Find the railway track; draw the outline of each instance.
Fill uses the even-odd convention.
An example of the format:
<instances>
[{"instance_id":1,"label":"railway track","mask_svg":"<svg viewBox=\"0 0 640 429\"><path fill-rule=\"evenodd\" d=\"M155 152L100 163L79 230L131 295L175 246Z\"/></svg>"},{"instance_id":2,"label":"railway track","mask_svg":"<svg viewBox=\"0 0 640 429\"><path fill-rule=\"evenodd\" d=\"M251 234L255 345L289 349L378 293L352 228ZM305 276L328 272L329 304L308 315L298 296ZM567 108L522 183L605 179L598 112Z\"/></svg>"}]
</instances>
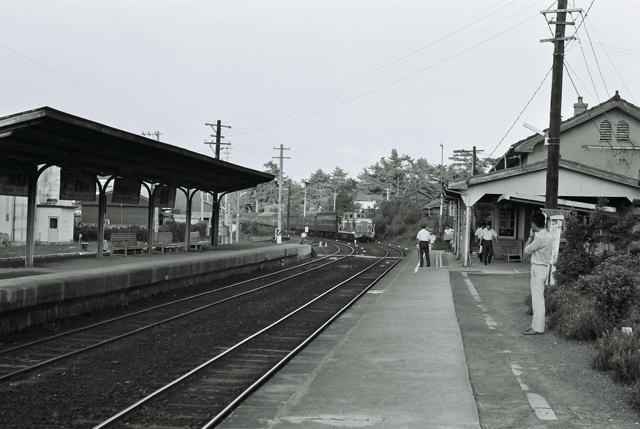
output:
<instances>
[{"instance_id":1,"label":"railway track","mask_svg":"<svg viewBox=\"0 0 640 429\"><path fill-rule=\"evenodd\" d=\"M271 273L168 302L96 323L19 345L6 348L0 350L0 382L8 381L35 371L57 364L61 361L96 349L156 327L230 301L271 287L275 287L287 281L337 262L355 253L355 249L351 246L330 243L336 250L332 253L317 259Z\"/></svg>"},{"instance_id":2,"label":"railway track","mask_svg":"<svg viewBox=\"0 0 640 429\"><path fill-rule=\"evenodd\" d=\"M95 426L94 429L113 427L123 428L142 427L190 427L213 428L237 405L320 333L326 327L354 303L399 262L404 255L402 251L389 246L382 255L376 257L356 273L344 280L326 287L324 291L293 309L266 326L259 329L200 364ZM390 251L399 253L389 258Z\"/></svg>"}]
</instances>

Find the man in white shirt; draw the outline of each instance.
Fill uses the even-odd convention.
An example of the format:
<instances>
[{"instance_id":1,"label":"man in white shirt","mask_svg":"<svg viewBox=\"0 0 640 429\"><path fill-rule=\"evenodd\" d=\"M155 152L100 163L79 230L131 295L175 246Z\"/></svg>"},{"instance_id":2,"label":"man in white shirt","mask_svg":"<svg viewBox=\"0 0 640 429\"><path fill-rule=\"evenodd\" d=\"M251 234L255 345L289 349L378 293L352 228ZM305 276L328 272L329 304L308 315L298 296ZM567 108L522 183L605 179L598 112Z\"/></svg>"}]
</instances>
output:
<instances>
[{"instance_id":1,"label":"man in white shirt","mask_svg":"<svg viewBox=\"0 0 640 429\"><path fill-rule=\"evenodd\" d=\"M482 258L484 265L490 264L493 254L493 245L494 241L497 241L497 233L491 228L491 224L487 223L480 233L482 250Z\"/></svg>"},{"instance_id":2,"label":"man in white shirt","mask_svg":"<svg viewBox=\"0 0 640 429\"><path fill-rule=\"evenodd\" d=\"M524 335L538 335L544 333L545 325L545 312L544 289L549 273L549 267L551 263L553 238L551 234L546 228L546 221L545 216L541 213L534 213L531 220L532 224L529 238L526 244L524 251L525 255L531 255L531 277L530 284L532 300L533 315L531 327L524 331Z\"/></svg>"},{"instance_id":3,"label":"man in white shirt","mask_svg":"<svg viewBox=\"0 0 640 429\"><path fill-rule=\"evenodd\" d=\"M429 248L430 242L432 238L432 234L426 229L426 225L422 225L422 229L418 232L417 236L418 244L418 248L420 259L420 267L424 267L424 261L423 257L426 256L426 261L427 267L430 267L430 261Z\"/></svg>"}]
</instances>

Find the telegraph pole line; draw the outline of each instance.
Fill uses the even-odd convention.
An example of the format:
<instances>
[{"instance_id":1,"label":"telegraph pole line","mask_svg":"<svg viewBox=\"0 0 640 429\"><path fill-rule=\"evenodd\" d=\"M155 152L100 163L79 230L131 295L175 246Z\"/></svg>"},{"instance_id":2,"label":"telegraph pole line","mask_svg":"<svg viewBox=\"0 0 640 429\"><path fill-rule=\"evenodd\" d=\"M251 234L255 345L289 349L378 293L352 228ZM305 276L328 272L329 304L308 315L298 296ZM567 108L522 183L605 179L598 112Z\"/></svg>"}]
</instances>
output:
<instances>
[{"instance_id":1,"label":"telegraph pole line","mask_svg":"<svg viewBox=\"0 0 640 429\"><path fill-rule=\"evenodd\" d=\"M204 123L211 128L215 132L209 136L215 139L209 142L205 141L204 143L210 145L215 145L215 158L220 160L220 155L221 145L231 145L231 142L221 142L224 137L222 134L222 128L226 128L231 129L231 126L225 125L222 124L221 120L217 120L216 124L210 123Z\"/></svg>"},{"instance_id":2,"label":"telegraph pole line","mask_svg":"<svg viewBox=\"0 0 640 429\"><path fill-rule=\"evenodd\" d=\"M551 24L555 24L555 36L551 39L545 39L540 42L550 41L554 43L550 110L548 140L547 165L545 209L557 209L558 191L559 183L560 137L561 111L564 57L565 40L572 39L573 37L566 38L565 33L566 25L572 25L575 23L566 21L567 12L578 11L571 9L567 9L568 0L559 0L557 6L557 10L549 10L540 12L546 16L547 13L556 13L556 17L555 21L547 21Z\"/></svg>"},{"instance_id":3,"label":"telegraph pole line","mask_svg":"<svg viewBox=\"0 0 640 429\"><path fill-rule=\"evenodd\" d=\"M218 245L219 237L220 209L220 204L217 192L213 192L212 195L213 199L212 208L211 231L211 243L214 247ZM226 125L222 125L221 120L217 120L215 125L212 123L205 123L205 125L213 128L214 134L209 135L215 139L210 142L205 141L204 143L210 145L215 144L214 154L216 159L220 159L220 149L221 145L229 146L231 142L222 142L223 137L222 132L222 127L231 129L231 126ZM225 211L226 209L226 201L225 203Z\"/></svg>"},{"instance_id":4,"label":"telegraph pole line","mask_svg":"<svg viewBox=\"0 0 640 429\"><path fill-rule=\"evenodd\" d=\"M276 239L277 243L281 243L282 237L282 205L283 183L283 163L284 159L290 159L290 157L284 157L284 150L290 150L290 148L285 148L282 143L280 146L272 148L275 150L279 150L279 156L272 158L279 159L278 191L278 211L277 226Z\"/></svg>"}]
</instances>

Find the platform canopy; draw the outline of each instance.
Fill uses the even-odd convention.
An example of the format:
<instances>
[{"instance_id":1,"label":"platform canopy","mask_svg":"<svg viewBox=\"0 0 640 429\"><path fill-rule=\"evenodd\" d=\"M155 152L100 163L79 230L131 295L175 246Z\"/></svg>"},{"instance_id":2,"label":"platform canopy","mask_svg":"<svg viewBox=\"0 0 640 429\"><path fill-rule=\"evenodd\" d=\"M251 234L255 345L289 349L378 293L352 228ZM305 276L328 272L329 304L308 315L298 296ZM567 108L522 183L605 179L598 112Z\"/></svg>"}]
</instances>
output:
<instances>
[{"instance_id":1,"label":"platform canopy","mask_svg":"<svg viewBox=\"0 0 640 429\"><path fill-rule=\"evenodd\" d=\"M47 107L14 114L0 118L0 160L15 161L34 165L47 164L70 168L101 176L120 176L152 183L158 183L212 192L236 191L274 180L272 175L230 163L98 123Z\"/></svg>"}]
</instances>

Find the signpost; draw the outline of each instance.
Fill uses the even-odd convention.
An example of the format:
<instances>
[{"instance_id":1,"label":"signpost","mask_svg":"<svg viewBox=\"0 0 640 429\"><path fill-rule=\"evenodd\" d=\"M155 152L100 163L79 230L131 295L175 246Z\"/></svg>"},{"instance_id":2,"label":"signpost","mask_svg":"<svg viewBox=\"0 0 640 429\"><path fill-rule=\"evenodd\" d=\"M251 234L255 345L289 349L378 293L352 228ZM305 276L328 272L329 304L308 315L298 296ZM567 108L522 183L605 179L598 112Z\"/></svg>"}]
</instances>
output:
<instances>
[{"instance_id":1,"label":"signpost","mask_svg":"<svg viewBox=\"0 0 640 429\"><path fill-rule=\"evenodd\" d=\"M156 207L167 208L172 208L175 206L176 188L172 186L160 185L155 189L154 195L155 199L154 204Z\"/></svg>"},{"instance_id":2,"label":"signpost","mask_svg":"<svg viewBox=\"0 0 640 429\"><path fill-rule=\"evenodd\" d=\"M96 176L79 171L70 170L64 167L60 172L60 187L59 200L66 200L95 201L96 197Z\"/></svg>"},{"instance_id":3,"label":"signpost","mask_svg":"<svg viewBox=\"0 0 640 429\"><path fill-rule=\"evenodd\" d=\"M24 197L28 196L28 182L29 180L26 168L19 165L11 164L13 165L4 164L0 164L0 195L22 196ZM32 174L35 174L35 166L31 168L33 170Z\"/></svg>"},{"instance_id":4,"label":"signpost","mask_svg":"<svg viewBox=\"0 0 640 429\"><path fill-rule=\"evenodd\" d=\"M113 184L112 203L118 203L138 205L140 198L141 183L135 180L117 177Z\"/></svg>"},{"instance_id":5,"label":"signpost","mask_svg":"<svg viewBox=\"0 0 640 429\"><path fill-rule=\"evenodd\" d=\"M541 209L547 220L547 226L553 238L551 263L550 268L550 274L548 280L549 285L552 286L556 285L555 278L556 265L558 257L560 243L563 233L565 224L565 220L571 211L562 209Z\"/></svg>"}]
</instances>

